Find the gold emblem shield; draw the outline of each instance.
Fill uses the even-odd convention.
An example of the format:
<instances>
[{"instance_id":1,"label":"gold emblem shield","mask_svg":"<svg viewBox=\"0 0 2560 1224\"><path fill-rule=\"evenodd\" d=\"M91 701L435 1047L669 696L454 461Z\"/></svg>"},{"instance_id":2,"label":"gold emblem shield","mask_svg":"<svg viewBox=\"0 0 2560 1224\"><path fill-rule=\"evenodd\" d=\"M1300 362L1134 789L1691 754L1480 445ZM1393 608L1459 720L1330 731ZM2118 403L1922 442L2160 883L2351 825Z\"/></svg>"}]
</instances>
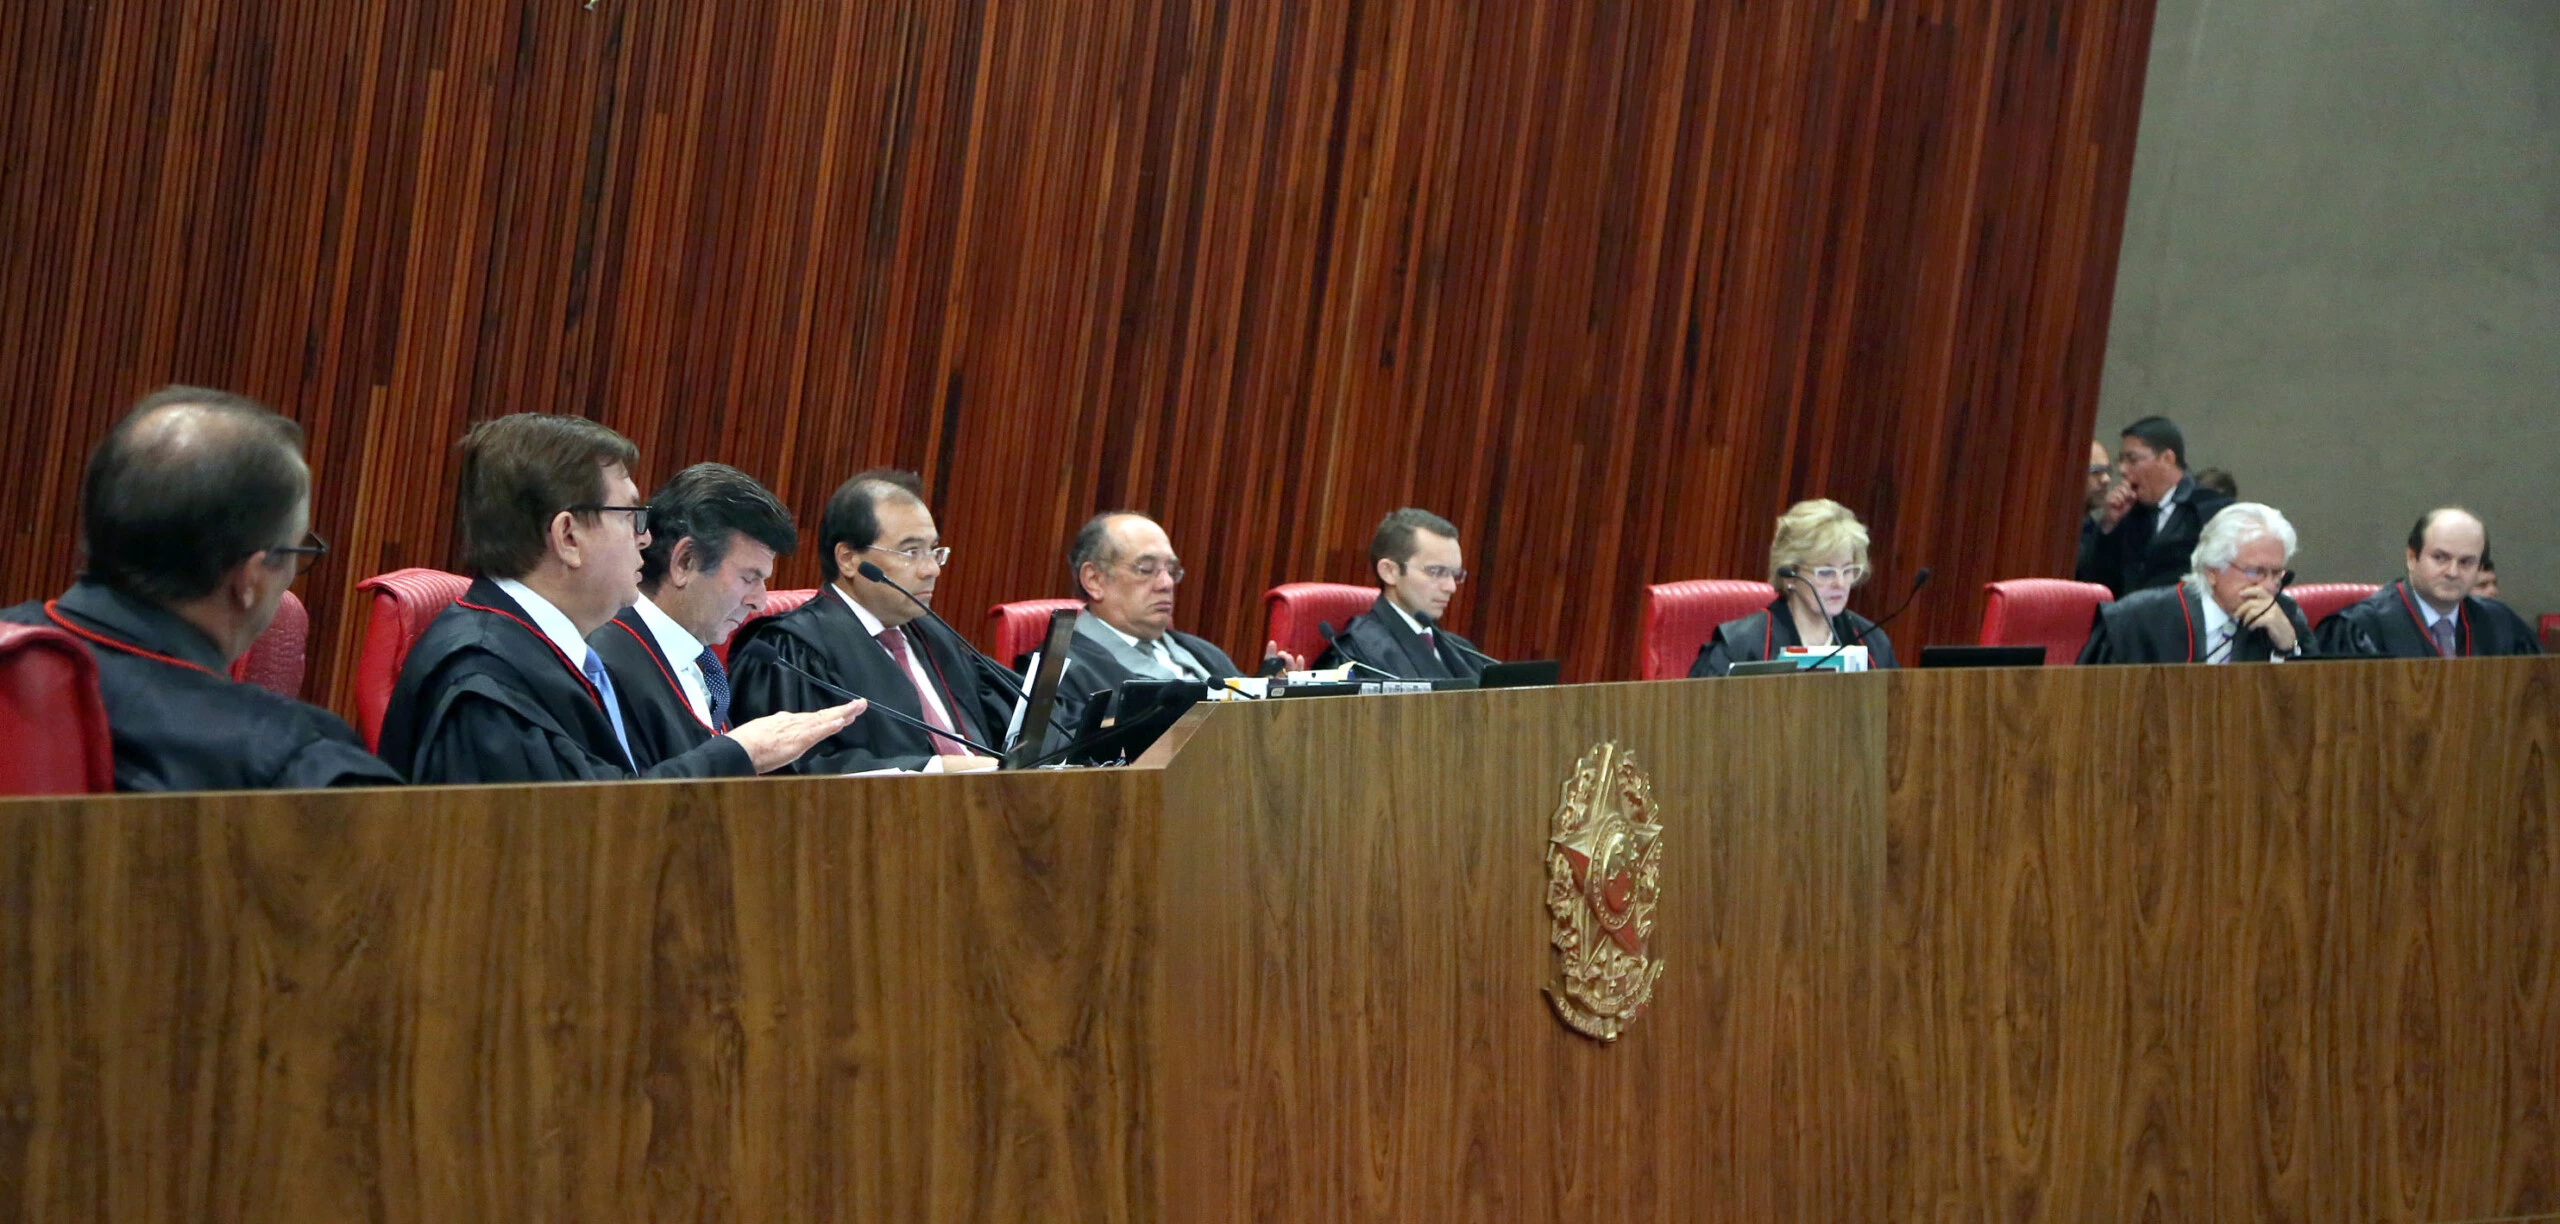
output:
<instances>
[{"instance_id":1,"label":"gold emblem shield","mask_svg":"<svg viewBox=\"0 0 2560 1224\"><path fill-rule=\"evenodd\" d=\"M1557 959L1557 977L1544 991L1560 1019L1577 1032L1610 1043L1645 1009L1663 964L1648 951L1659 887L1660 835L1650 781L1627 750L1610 741L1587 750L1566 783L1548 844L1547 907L1552 919L1552 943Z\"/></svg>"}]
</instances>

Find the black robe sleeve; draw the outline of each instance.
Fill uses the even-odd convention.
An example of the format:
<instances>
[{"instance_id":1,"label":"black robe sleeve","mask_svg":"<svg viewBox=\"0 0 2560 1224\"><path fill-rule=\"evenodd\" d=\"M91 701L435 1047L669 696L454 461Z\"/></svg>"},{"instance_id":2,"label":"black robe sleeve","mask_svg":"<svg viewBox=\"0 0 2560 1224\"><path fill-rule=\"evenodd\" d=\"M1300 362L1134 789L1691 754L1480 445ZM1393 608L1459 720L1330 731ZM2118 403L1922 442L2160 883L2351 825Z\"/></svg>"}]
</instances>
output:
<instances>
[{"instance_id":1,"label":"black robe sleeve","mask_svg":"<svg viewBox=\"0 0 2560 1224\"><path fill-rule=\"evenodd\" d=\"M768 631L756 640L770 644L774 656L791 665L785 668L762 658L747 658L732 672L732 715L740 723L777 712L813 712L844 704L847 699L821 686L800 672L830 675L835 667L809 643L791 632ZM871 716L867 715L813 748L779 772L803 775L828 775L888 769L921 770L933 759L929 752L882 756L868 742L877 728L866 726Z\"/></svg>"},{"instance_id":2,"label":"black robe sleeve","mask_svg":"<svg viewBox=\"0 0 2560 1224\"><path fill-rule=\"evenodd\" d=\"M427 728L421 736L412 777L418 782L459 784L629 780L635 777L666 779L752 775L754 766L740 743L722 735L635 776L624 763L600 757L539 712L538 708L482 675L466 673L456 677L427 720Z\"/></svg>"},{"instance_id":3,"label":"black robe sleeve","mask_svg":"<svg viewBox=\"0 0 2560 1224\"><path fill-rule=\"evenodd\" d=\"M2096 665L2116 663L2115 649L2110 640L2109 624L2103 605L2093 612L2092 624L2088 636L2076 661L2076 665Z\"/></svg>"},{"instance_id":4,"label":"black robe sleeve","mask_svg":"<svg viewBox=\"0 0 2560 1224\"><path fill-rule=\"evenodd\" d=\"M398 771L356 743L316 738L288 755L270 785L277 788L312 788L404 785L405 780Z\"/></svg>"}]
</instances>

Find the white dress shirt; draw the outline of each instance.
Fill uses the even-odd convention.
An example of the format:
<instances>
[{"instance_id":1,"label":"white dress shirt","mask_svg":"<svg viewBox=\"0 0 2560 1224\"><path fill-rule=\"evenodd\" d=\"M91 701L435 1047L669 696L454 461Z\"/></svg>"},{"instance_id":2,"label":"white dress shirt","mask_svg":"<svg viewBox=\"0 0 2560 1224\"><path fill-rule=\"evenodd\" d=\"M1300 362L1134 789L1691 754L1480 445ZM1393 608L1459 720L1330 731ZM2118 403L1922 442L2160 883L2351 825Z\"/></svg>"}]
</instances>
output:
<instances>
[{"instance_id":1,"label":"white dress shirt","mask_svg":"<svg viewBox=\"0 0 2560 1224\"><path fill-rule=\"evenodd\" d=\"M644 594L638 598L635 607L641 619L651 632L674 671L680 687L695 715L707 727L711 725L711 712L707 684L700 665L700 657L706 647L688 631L661 610Z\"/></svg>"},{"instance_id":2,"label":"white dress shirt","mask_svg":"<svg viewBox=\"0 0 2560 1224\"><path fill-rule=\"evenodd\" d=\"M592 650L569 617L549 601L521 582L511 578L496 578L492 581L523 608L539 630L557 646L583 674Z\"/></svg>"},{"instance_id":3,"label":"white dress shirt","mask_svg":"<svg viewBox=\"0 0 2560 1224\"><path fill-rule=\"evenodd\" d=\"M2240 636L2244 636L2249 631L2239 626L2231 615L2223 611L2208 591L2200 595L2204 620L2205 662L2215 664L2231 662ZM2287 661L2300 651L2300 644L2298 640L2293 651L2273 651L2269 660L2278 663ZM2266 615L2284 616L2280 607Z\"/></svg>"},{"instance_id":4,"label":"white dress shirt","mask_svg":"<svg viewBox=\"0 0 2560 1224\"><path fill-rule=\"evenodd\" d=\"M948 725L956 729L958 724L940 698L937 684L931 676L921 649L911 636L909 643L906 670L921 700ZM829 582L827 589L835 593L855 614L875 642L887 628L882 621L852 598L837 584ZM942 773L941 758L937 755L929 758L923 773Z\"/></svg>"}]
</instances>

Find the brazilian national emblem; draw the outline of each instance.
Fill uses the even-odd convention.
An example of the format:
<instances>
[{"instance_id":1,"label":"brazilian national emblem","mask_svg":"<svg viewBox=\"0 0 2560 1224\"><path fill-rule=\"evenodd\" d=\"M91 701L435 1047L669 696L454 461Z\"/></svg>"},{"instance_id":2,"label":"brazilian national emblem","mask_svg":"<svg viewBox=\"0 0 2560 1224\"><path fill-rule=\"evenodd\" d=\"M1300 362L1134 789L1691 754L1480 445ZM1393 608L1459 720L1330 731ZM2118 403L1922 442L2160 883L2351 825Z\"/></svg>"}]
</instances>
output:
<instances>
[{"instance_id":1,"label":"brazilian national emblem","mask_svg":"<svg viewBox=\"0 0 2560 1224\"><path fill-rule=\"evenodd\" d=\"M1554 816L1548 848L1547 906L1552 918L1552 943L1558 959L1558 978L1545 991L1562 1022L1582 1034L1610 1043L1645 1009L1663 965L1647 951L1659 889L1660 844L1650 781L1627 750L1613 742L1592 747L1579 761Z\"/></svg>"}]
</instances>

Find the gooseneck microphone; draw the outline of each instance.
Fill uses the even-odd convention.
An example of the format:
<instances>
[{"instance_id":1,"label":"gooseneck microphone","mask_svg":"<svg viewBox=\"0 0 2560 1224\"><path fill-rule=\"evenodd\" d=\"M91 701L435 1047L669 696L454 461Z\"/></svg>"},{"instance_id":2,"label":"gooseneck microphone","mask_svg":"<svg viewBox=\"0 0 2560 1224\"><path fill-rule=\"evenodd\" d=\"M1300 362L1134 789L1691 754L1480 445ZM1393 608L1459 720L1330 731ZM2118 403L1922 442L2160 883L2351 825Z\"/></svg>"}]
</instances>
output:
<instances>
[{"instance_id":1,"label":"gooseneck microphone","mask_svg":"<svg viewBox=\"0 0 2560 1224\"><path fill-rule=\"evenodd\" d=\"M938 736L957 742L985 755L1001 759L1005 754L951 730L935 728L925 721L854 693L813 674L783 658L771 643L760 638L749 643L739 652L737 662L743 663L751 659L768 661L843 699L871 701L865 714L879 714L927 732L929 736Z\"/></svg>"},{"instance_id":2,"label":"gooseneck microphone","mask_svg":"<svg viewBox=\"0 0 2560 1224\"><path fill-rule=\"evenodd\" d=\"M1909 590L1899 605L1883 619L1871 623L1849 640L1839 643L1832 650L1805 670L1819 670L1828 662L1850 646L1862 644L1868 636L1896 618L1911 605L1921 588L1925 586L1933 575L1932 569L1923 566L1917 573ZM1782 576L1793 577L1792 567L1784 567L1780 572Z\"/></svg>"},{"instance_id":3,"label":"gooseneck microphone","mask_svg":"<svg viewBox=\"0 0 2560 1224\"><path fill-rule=\"evenodd\" d=\"M1388 681L1404 681L1404 677L1355 658L1346 650L1340 650L1336 631L1330 620L1320 620L1317 625L1321 638L1330 646L1335 647L1349 666L1365 669Z\"/></svg>"},{"instance_id":4,"label":"gooseneck microphone","mask_svg":"<svg viewBox=\"0 0 2560 1224\"><path fill-rule=\"evenodd\" d=\"M866 580L886 585L908 598L926 615L952 633L954 637L992 672L1018 701L1028 701L1027 694L1010 669L980 651L962 634L928 604L906 588L890 579L877 564L864 560L857 565L856 573Z\"/></svg>"},{"instance_id":5,"label":"gooseneck microphone","mask_svg":"<svg viewBox=\"0 0 2560 1224\"><path fill-rule=\"evenodd\" d=\"M2244 624L2245 628L2257 632L2264 632L2264 625L2269 616L2281 618L2285 616L2278 598L2296 578L2296 573L2288 568L2282 575L2265 608L2254 618ZM2298 633L2294 649L2296 654L2306 653L2307 642Z\"/></svg>"},{"instance_id":6,"label":"gooseneck microphone","mask_svg":"<svg viewBox=\"0 0 2560 1224\"><path fill-rule=\"evenodd\" d=\"M1489 666L1496 665L1501 662L1467 644L1454 635L1441 636L1434 640L1443 640L1456 649L1474 657ZM1423 615L1416 615L1415 619L1426 629L1438 633L1443 632L1435 618Z\"/></svg>"}]
</instances>

